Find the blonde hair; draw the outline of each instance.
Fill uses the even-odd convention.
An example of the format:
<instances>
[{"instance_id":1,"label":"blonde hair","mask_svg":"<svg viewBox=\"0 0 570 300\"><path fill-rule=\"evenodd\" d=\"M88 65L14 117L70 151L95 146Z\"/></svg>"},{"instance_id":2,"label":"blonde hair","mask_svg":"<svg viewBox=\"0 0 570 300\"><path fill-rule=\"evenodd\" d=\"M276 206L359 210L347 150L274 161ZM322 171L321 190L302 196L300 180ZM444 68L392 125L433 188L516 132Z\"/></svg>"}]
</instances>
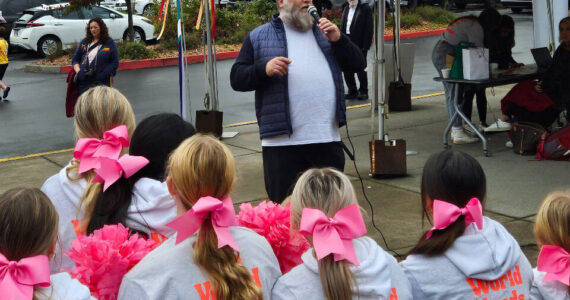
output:
<instances>
[{"instance_id":1,"label":"blonde hair","mask_svg":"<svg viewBox=\"0 0 570 300\"><path fill-rule=\"evenodd\" d=\"M106 131L120 125L126 125L129 133L130 138L136 126L134 113L130 104L126 97L116 89L104 85L100 85L89 89L79 97L74 109L75 139L86 138L93 138L102 139ZM85 208L84 219L81 223L88 223L93 210L93 206L102 188L101 183L93 183L92 180L95 175L93 171L77 174L78 165L78 161L72 160L71 166L66 169L68 180L75 181L82 179L86 179L88 183L81 200L81 207Z\"/></svg>"},{"instance_id":2,"label":"blonde hair","mask_svg":"<svg viewBox=\"0 0 570 300\"><path fill-rule=\"evenodd\" d=\"M558 246L564 249L565 251L570 252L570 190L566 190L562 191L554 191L548 194L543 201L537 213L534 228L534 232L539 246L546 245ZM567 292L570 296L570 287L568 287Z\"/></svg>"},{"instance_id":3,"label":"blonde hair","mask_svg":"<svg viewBox=\"0 0 570 300\"><path fill-rule=\"evenodd\" d=\"M320 210L329 218L333 217L339 210L353 204L357 204L357 199L352 185L349 179L341 172L331 168L323 168L321 169L310 169L303 173L299 178L295 186L291 196L291 223L293 228L298 228L300 223L303 208L311 208ZM346 261L334 261L333 255L329 255L318 261L319 276L324 294L327 300L348 300L352 299L353 294L358 294L358 286L355 278ZM353 286L356 291L353 291Z\"/></svg>"},{"instance_id":4,"label":"blonde hair","mask_svg":"<svg viewBox=\"0 0 570 300\"><path fill-rule=\"evenodd\" d=\"M190 209L201 197L210 196L220 199L228 197L235 183L235 164L233 156L228 148L218 140L211 136L197 134L187 139L171 154L168 166L168 175L177 192L176 197L186 209ZM242 299L263 299L262 291L254 282L245 266L238 263L239 257L232 248L225 246L221 248L217 248L217 238L208 217L199 229L197 239L193 246L193 260L201 269L207 273L215 291L217 300Z\"/></svg>"},{"instance_id":5,"label":"blonde hair","mask_svg":"<svg viewBox=\"0 0 570 300\"><path fill-rule=\"evenodd\" d=\"M535 235L540 244L560 246L570 253L570 190L566 190L564 191L555 191L548 194L543 201L538 211L534 228Z\"/></svg>"},{"instance_id":6,"label":"blonde hair","mask_svg":"<svg viewBox=\"0 0 570 300\"><path fill-rule=\"evenodd\" d=\"M48 252L56 240L58 232L58 215L55 208L47 196L37 188L13 188L0 195L0 252L10 261L18 261L24 258L39 255L50 255ZM41 291L42 295L50 297ZM33 300L38 298L34 295Z\"/></svg>"}]
</instances>

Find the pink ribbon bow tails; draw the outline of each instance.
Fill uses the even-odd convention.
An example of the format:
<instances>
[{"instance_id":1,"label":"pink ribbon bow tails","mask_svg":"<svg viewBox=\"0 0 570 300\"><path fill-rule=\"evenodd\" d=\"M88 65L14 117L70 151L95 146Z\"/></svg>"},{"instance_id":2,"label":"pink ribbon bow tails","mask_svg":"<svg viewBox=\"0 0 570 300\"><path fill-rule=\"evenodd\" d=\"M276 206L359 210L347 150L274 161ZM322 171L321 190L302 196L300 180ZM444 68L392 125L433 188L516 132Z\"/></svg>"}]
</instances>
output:
<instances>
[{"instance_id":1,"label":"pink ribbon bow tails","mask_svg":"<svg viewBox=\"0 0 570 300\"><path fill-rule=\"evenodd\" d=\"M319 260L328 255L333 253L335 261L346 260L359 267L359 262L356 256L352 240L366 234L366 228L357 204L352 204L338 211L332 218L328 218L323 212L317 209L307 208L303 208L300 226L300 233L313 236L313 243L314 249Z\"/></svg>"},{"instance_id":2,"label":"pink ribbon bow tails","mask_svg":"<svg viewBox=\"0 0 570 300\"><path fill-rule=\"evenodd\" d=\"M73 155L75 159L79 160L79 166L78 173L80 174L92 169L96 169L100 167L100 158L118 159L122 149L129 146L129 139L127 126L123 125L120 125L104 133L104 138L100 140L95 138L82 138L77 141Z\"/></svg>"},{"instance_id":3,"label":"pink ribbon bow tails","mask_svg":"<svg viewBox=\"0 0 570 300\"><path fill-rule=\"evenodd\" d=\"M544 245L541 250L538 258L537 265L537 269L547 273L543 280L544 281L558 281L568 286L570 285L570 254L562 248L558 246Z\"/></svg>"},{"instance_id":4,"label":"pink ribbon bow tails","mask_svg":"<svg viewBox=\"0 0 570 300\"><path fill-rule=\"evenodd\" d=\"M124 178L128 178L148 164L149 162L144 156L132 156L127 154L116 160L114 159L100 158L99 167L95 169L96 176L93 178L93 182L99 182L104 183L103 191L104 191L124 174Z\"/></svg>"},{"instance_id":5,"label":"pink ribbon bow tails","mask_svg":"<svg viewBox=\"0 0 570 300\"><path fill-rule=\"evenodd\" d=\"M433 207L433 220L434 224L426 236L426 240L430 238L434 230L440 230L446 228L457 220L461 215L465 215L465 222L466 226L474 222L480 230L482 230L483 224L482 206L478 198L471 198L464 208L460 208L453 204L444 201L434 200Z\"/></svg>"},{"instance_id":6,"label":"pink ribbon bow tails","mask_svg":"<svg viewBox=\"0 0 570 300\"><path fill-rule=\"evenodd\" d=\"M228 197L222 200L210 196L202 197L185 213L166 225L177 231L176 245L194 234L200 227L208 215L210 215L210 220L218 240L218 249L227 245L239 252L240 250L233 238L230 231L229 226L233 226L237 225L237 221L233 204L232 199Z\"/></svg>"},{"instance_id":7,"label":"pink ribbon bow tails","mask_svg":"<svg viewBox=\"0 0 570 300\"><path fill-rule=\"evenodd\" d=\"M17 262L8 260L5 256L0 253L0 294L2 299L28 300L33 298L34 286L37 285L44 287L50 286L50 282L49 261L48 257L44 255L40 255L24 258Z\"/></svg>"}]
</instances>

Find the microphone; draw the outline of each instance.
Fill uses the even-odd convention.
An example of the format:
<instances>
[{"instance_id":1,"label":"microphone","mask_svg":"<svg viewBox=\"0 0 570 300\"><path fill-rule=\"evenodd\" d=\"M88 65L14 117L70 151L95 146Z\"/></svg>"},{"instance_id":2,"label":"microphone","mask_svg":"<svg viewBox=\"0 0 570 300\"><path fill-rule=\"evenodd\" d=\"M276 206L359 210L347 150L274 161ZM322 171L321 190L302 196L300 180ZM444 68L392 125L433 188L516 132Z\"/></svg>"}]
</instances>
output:
<instances>
[{"instance_id":1,"label":"microphone","mask_svg":"<svg viewBox=\"0 0 570 300\"><path fill-rule=\"evenodd\" d=\"M320 16L319 15L317 11L316 7L311 5L311 6L308 7L308 13L314 18L315 22L319 23Z\"/></svg>"}]
</instances>

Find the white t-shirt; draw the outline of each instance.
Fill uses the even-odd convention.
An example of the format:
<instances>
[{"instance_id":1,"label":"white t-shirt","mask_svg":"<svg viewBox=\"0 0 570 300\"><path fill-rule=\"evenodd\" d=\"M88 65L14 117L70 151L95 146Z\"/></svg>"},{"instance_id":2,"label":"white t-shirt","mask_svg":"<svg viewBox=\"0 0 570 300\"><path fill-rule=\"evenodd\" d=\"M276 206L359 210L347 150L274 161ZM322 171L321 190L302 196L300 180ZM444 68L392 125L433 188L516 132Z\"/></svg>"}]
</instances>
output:
<instances>
[{"instance_id":1,"label":"white t-shirt","mask_svg":"<svg viewBox=\"0 0 570 300\"><path fill-rule=\"evenodd\" d=\"M292 61L289 65L289 71L286 75L288 83L289 112L293 131L290 136L286 134L262 139L262 146L286 146L333 142L341 140L336 115L336 89L331 70L324 54L317 42L312 30L301 32L288 25L284 24L288 48L288 58Z\"/></svg>"},{"instance_id":2,"label":"white t-shirt","mask_svg":"<svg viewBox=\"0 0 570 300\"><path fill-rule=\"evenodd\" d=\"M63 272L62 273L52 274L50 277L50 287L37 287L34 295L37 300L97 300L91 296L88 287L82 284L76 279L72 279L69 273Z\"/></svg>"},{"instance_id":3,"label":"white t-shirt","mask_svg":"<svg viewBox=\"0 0 570 300\"><path fill-rule=\"evenodd\" d=\"M349 11L347 16L346 33L346 34L350 34L350 29L351 25L354 15L356 8L356 4L353 6L349 6Z\"/></svg>"}]
</instances>

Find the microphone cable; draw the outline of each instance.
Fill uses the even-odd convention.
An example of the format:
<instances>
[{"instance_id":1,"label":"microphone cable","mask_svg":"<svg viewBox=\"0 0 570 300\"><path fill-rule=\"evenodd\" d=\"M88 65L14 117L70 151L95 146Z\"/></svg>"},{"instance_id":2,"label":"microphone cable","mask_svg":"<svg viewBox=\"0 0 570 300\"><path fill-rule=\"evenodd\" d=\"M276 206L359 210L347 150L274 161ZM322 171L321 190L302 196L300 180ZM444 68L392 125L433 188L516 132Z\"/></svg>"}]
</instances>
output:
<instances>
[{"instance_id":1,"label":"microphone cable","mask_svg":"<svg viewBox=\"0 0 570 300\"><path fill-rule=\"evenodd\" d=\"M353 162L354 167L360 182L363 195L367 202L371 212L371 219L373 228L379 233L386 247L389 251L393 253L401 260L403 259L402 255L397 252L389 247L387 242L383 233L375 223L374 214L374 210L373 206L371 202L368 198L366 194L364 186L362 177L359 172L356 164L355 155L356 155L354 146L351 139L349 134L348 123L348 117L345 126L346 128L347 138L350 144L352 151L352 155L349 154L349 156ZM347 146L342 143L345 150L348 154ZM371 109L373 109L372 107L371 105Z\"/></svg>"}]
</instances>

